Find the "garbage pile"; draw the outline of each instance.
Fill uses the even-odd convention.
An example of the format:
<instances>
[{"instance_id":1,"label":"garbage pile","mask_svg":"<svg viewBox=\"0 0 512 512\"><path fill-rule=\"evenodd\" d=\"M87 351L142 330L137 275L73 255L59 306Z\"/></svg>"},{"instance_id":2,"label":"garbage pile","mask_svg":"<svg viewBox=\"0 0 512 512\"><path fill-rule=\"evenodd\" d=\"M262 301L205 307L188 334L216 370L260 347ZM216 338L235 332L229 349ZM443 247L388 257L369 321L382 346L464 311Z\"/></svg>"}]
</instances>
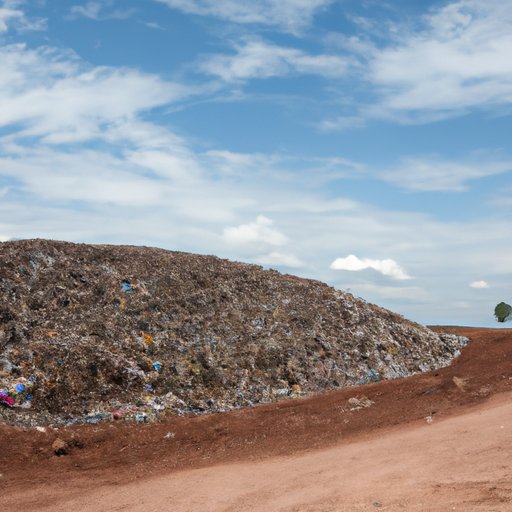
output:
<instances>
[{"instance_id":1,"label":"garbage pile","mask_svg":"<svg viewBox=\"0 0 512 512\"><path fill-rule=\"evenodd\" d=\"M198 414L223 411L387 379L400 378L448 365L468 339L433 332L398 315L316 281L304 279L251 265L222 259L145 247L88 245L44 240L24 240L0 243L0 423L23 426L59 425L124 418L143 422L157 419L163 414Z\"/></svg>"}]
</instances>

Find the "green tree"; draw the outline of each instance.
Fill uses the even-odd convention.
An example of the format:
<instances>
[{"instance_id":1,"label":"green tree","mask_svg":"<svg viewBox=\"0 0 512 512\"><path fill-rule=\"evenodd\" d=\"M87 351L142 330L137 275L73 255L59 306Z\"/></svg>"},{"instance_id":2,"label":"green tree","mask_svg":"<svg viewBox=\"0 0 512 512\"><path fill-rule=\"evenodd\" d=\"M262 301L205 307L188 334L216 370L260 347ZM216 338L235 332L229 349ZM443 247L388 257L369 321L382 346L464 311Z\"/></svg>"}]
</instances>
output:
<instances>
[{"instance_id":1,"label":"green tree","mask_svg":"<svg viewBox=\"0 0 512 512\"><path fill-rule=\"evenodd\" d=\"M494 314L498 322L504 322L510 320L512 320L512 307L508 304L501 302L495 307Z\"/></svg>"}]
</instances>

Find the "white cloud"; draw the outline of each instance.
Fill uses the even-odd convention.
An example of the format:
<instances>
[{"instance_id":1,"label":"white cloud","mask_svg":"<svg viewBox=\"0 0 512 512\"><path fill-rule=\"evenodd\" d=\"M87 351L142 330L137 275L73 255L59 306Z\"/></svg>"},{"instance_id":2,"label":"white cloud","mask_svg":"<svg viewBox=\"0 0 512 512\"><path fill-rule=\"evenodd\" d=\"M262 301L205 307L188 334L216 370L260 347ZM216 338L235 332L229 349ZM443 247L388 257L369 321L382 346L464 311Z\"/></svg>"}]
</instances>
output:
<instances>
[{"instance_id":1,"label":"white cloud","mask_svg":"<svg viewBox=\"0 0 512 512\"><path fill-rule=\"evenodd\" d=\"M129 69L106 67L91 67L82 62L75 54L46 47L30 50L24 45L11 45L0 48L0 126L21 125L22 129L17 129L13 137L37 136L44 137L44 141L52 144L90 140L95 138L104 139L112 135L114 129L122 130L125 124L129 125L143 111L177 100L193 91L181 85L165 82L156 76Z\"/></svg>"},{"instance_id":2,"label":"white cloud","mask_svg":"<svg viewBox=\"0 0 512 512\"><path fill-rule=\"evenodd\" d=\"M321 11L335 0L215 0L156 0L166 4L170 7L178 9L186 13L204 16L211 16L237 23L258 23L282 27L284 31L295 32L309 24L315 13Z\"/></svg>"},{"instance_id":3,"label":"white cloud","mask_svg":"<svg viewBox=\"0 0 512 512\"><path fill-rule=\"evenodd\" d=\"M474 288L481 289L485 288L489 288L489 287L488 283L482 280L480 281L476 281L471 283L470 286Z\"/></svg>"},{"instance_id":4,"label":"white cloud","mask_svg":"<svg viewBox=\"0 0 512 512\"><path fill-rule=\"evenodd\" d=\"M459 162L431 158L405 157L395 169L376 172L376 176L401 188L418 191L462 191L467 190L467 181L506 172L512 170L512 162L476 162L472 164L466 164Z\"/></svg>"},{"instance_id":5,"label":"white cloud","mask_svg":"<svg viewBox=\"0 0 512 512\"><path fill-rule=\"evenodd\" d=\"M264 265L272 265L289 267L296 268L300 267L304 265L297 257L292 254L287 254L276 252L271 252L270 254L263 256L258 257L256 261Z\"/></svg>"},{"instance_id":6,"label":"white cloud","mask_svg":"<svg viewBox=\"0 0 512 512\"><path fill-rule=\"evenodd\" d=\"M214 165L223 176L232 175L245 176L256 173L260 174L266 170L275 175L276 166L292 159L277 155L268 155L260 153L236 153L225 150L211 150L203 153L208 159L210 165Z\"/></svg>"},{"instance_id":7,"label":"white cloud","mask_svg":"<svg viewBox=\"0 0 512 512\"><path fill-rule=\"evenodd\" d=\"M50 148L26 150L16 158L0 157L0 175L14 177L23 183L20 191L44 201L69 203L75 201L127 205L136 203L142 206L156 203L162 200L163 191L159 184L146 179L127 166L125 161L110 154L98 151L82 150L72 153L56 151Z\"/></svg>"},{"instance_id":8,"label":"white cloud","mask_svg":"<svg viewBox=\"0 0 512 512\"><path fill-rule=\"evenodd\" d=\"M236 55L223 55L217 54L210 56L205 56L199 65L199 69L205 73L219 76L227 82L252 78L267 78L275 76L284 76L291 73L312 74L333 77L338 77L345 74L349 66L349 60L338 56L322 54L318 55L311 55L297 49L283 47L260 40L249 40L241 44L235 44Z\"/></svg>"},{"instance_id":9,"label":"white cloud","mask_svg":"<svg viewBox=\"0 0 512 512\"><path fill-rule=\"evenodd\" d=\"M12 9L0 8L0 33L7 32L8 28L9 28L8 23L9 20L18 19L22 18L25 14L21 11Z\"/></svg>"},{"instance_id":10,"label":"white cloud","mask_svg":"<svg viewBox=\"0 0 512 512\"><path fill-rule=\"evenodd\" d=\"M332 130L344 130L356 128L363 128L366 124L366 119L362 116L349 116L345 117L338 117L334 120L324 120L318 125L321 130L329 131Z\"/></svg>"},{"instance_id":11,"label":"white cloud","mask_svg":"<svg viewBox=\"0 0 512 512\"><path fill-rule=\"evenodd\" d=\"M511 207L512 205L512 197L503 196L499 196L487 202L489 203L486 203L493 206L502 207Z\"/></svg>"},{"instance_id":12,"label":"white cloud","mask_svg":"<svg viewBox=\"0 0 512 512\"><path fill-rule=\"evenodd\" d=\"M157 23L153 22L145 22L144 24L149 27L152 28L156 29L160 29L161 31L162 27Z\"/></svg>"},{"instance_id":13,"label":"white cloud","mask_svg":"<svg viewBox=\"0 0 512 512\"><path fill-rule=\"evenodd\" d=\"M379 260L365 259L361 260L354 255L350 255L345 258L336 258L330 266L331 269L339 270L358 271L371 268L379 272L384 275L390 276L399 280L411 279L402 268L392 259Z\"/></svg>"},{"instance_id":14,"label":"white cloud","mask_svg":"<svg viewBox=\"0 0 512 512\"><path fill-rule=\"evenodd\" d=\"M368 54L368 46L361 58L368 59L368 77L381 95L381 101L375 108L368 111L369 115L407 116L401 119L427 121L465 112L469 108L512 103L512 62L510 58L512 51L512 3L499 0L461 0L433 11L423 18L423 30L417 30L417 25L403 25L396 27L390 43L384 48L375 46Z\"/></svg>"},{"instance_id":15,"label":"white cloud","mask_svg":"<svg viewBox=\"0 0 512 512\"><path fill-rule=\"evenodd\" d=\"M19 32L34 30L46 30L46 19L42 18L27 18L24 12L15 8L20 2L10 1L12 2L3 1L3 7L0 7L0 34L7 32L10 26L12 26Z\"/></svg>"},{"instance_id":16,"label":"white cloud","mask_svg":"<svg viewBox=\"0 0 512 512\"><path fill-rule=\"evenodd\" d=\"M287 241L286 236L271 227L274 224L272 220L260 215L255 222L235 227L228 227L223 230L223 238L227 243L244 245L249 244L260 243L277 246L284 245Z\"/></svg>"},{"instance_id":17,"label":"white cloud","mask_svg":"<svg viewBox=\"0 0 512 512\"><path fill-rule=\"evenodd\" d=\"M209 165L215 164L215 168L222 176L235 175L242 177L255 176L261 178L265 175L274 180L279 179L289 186L296 182L300 175L301 185L313 188L318 188L330 181L346 178L359 178L369 176L369 173L365 166L351 160L339 157L331 158L306 158L302 156L296 156L275 154L251 153L237 153L225 150L211 150L204 153L209 160ZM345 198L336 200L339 208L348 209L356 204ZM332 209L333 203L331 200L325 210ZM315 208L324 208L320 205L315 205ZM279 204L274 207L279 210Z\"/></svg>"},{"instance_id":18,"label":"white cloud","mask_svg":"<svg viewBox=\"0 0 512 512\"><path fill-rule=\"evenodd\" d=\"M76 5L71 7L70 12L74 15L79 15L87 17L94 20L117 19L125 19L131 16L135 11L135 9L119 10L120 9L108 12L104 12L105 8L111 7L115 2L112 0L104 0L102 1L91 1L84 5Z\"/></svg>"}]
</instances>

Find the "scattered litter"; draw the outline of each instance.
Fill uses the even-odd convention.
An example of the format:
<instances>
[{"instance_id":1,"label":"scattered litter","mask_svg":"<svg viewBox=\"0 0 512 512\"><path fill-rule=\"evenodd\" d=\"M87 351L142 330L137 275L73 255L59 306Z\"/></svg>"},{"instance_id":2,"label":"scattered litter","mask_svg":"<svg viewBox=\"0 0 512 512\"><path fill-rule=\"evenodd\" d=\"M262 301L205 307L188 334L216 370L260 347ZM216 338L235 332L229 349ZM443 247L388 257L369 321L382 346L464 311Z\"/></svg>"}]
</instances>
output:
<instances>
[{"instance_id":1,"label":"scattered litter","mask_svg":"<svg viewBox=\"0 0 512 512\"><path fill-rule=\"evenodd\" d=\"M175 434L174 432L170 432L163 437L165 438L175 438Z\"/></svg>"},{"instance_id":2,"label":"scattered litter","mask_svg":"<svg viewBox=\"0 0 512 512\"><path fill-rule=\"evenodd\" d=\"M15 400L10 396L4 390L0 390L0 403L7 405L9 407L13 407L15 404Z\"/></svg>"},{"instance_id":3,"label":"scattered litter","mask_svg":"<svg viewBox=\"0 0 512 512\"><path fill-rule=\"evenodd\" d=\"M145 344L149 346L153 344L154 340L152 336L146 333L141 333L142 335L142 339Z\"/></svg>"},{"instance_id":4,"label":"scattered litter","mask_svg":"<svg viewBox=\"0 0 512 512\"><path fill-rule=\"evenodd\" d=\"M121 284L123 291L132 291L133 289L133 288L129 282L125 280L124 279L121 283Z\"/></svg>"},{"instance_id":5,"label":"scattered litter","mask_svg":"<svg viewBox=\"0 0 512 512\"><path fill-rule=\"evenodd\" d=\"M141 412L137 412L135 416L136 421L140 422L144 422L147 420L147 416L146 413Z\"/></svg>"},{"instance_id":6,"label":"scattered litter","mask_svg":"<svg viewBox=\"0 0 512 512\"><path fill-rule=\"evenodd\" d=\"M38 429L38 431L43 433L47 431L46 430L45 428L40 426L37 426L35 427L37 431Z\"/></svg>"},{"instance_id":7,"label":"scattered litter","mask_svg":"<svg viewBox=\"0 0 512 512\"><path fill-rule=\"evenodd\" d=\"M426 422L429 424L430 424L434 421L433 420L432 416L427 416L426 418Z\"/></svg>"},{"instance_id":8,"label":"scattered litter","mask_svg":"<svg viewBox=\"0 0 512 512\"><path fill-rule=\"evenodd\" d=\"M348 400L349 404L353 406L350 410L351 411L359 410L365 408L371 407L375 402L372 401L366 397L363 396L363 397L359 399L355 398L351 398Z\"/></svg>"},{"instance_id":9,"label":"scattered litter","mask_svg":"<svg viewBox=\"0 0 512 512\"><path fill-rule=\"evenodd\" d=\"M437 387L433 387L435 388L432 388L424 392L420 393L420 396L425 395L427 395L438 390L439 388Z\"/></svg>"}]
</instances>

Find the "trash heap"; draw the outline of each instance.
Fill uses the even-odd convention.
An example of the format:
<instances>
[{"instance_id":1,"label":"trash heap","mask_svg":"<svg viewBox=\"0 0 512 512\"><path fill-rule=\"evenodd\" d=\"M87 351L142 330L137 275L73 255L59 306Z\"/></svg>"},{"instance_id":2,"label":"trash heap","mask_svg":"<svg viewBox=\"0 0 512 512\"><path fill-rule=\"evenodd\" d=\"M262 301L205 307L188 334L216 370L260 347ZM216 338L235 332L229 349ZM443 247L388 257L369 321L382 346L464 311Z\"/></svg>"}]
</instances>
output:
<instances>
[{"instance_id":1,"label":"trash heap","mask_svg":"<svg viewBox=\"0 0 512 512\"><path fill-rule=\"evenodd\" d=\"M145 247L88 245L44 240L24 240L0 243L0 423L23 426L58 425L114 419L153 420L164 414L180 414L218 412L392 378L400 378L448 365L467 341L466 337L437 334L398 315L316 281L304 279L251 265L222 259Z\"/></svg>"}]
</instances>

